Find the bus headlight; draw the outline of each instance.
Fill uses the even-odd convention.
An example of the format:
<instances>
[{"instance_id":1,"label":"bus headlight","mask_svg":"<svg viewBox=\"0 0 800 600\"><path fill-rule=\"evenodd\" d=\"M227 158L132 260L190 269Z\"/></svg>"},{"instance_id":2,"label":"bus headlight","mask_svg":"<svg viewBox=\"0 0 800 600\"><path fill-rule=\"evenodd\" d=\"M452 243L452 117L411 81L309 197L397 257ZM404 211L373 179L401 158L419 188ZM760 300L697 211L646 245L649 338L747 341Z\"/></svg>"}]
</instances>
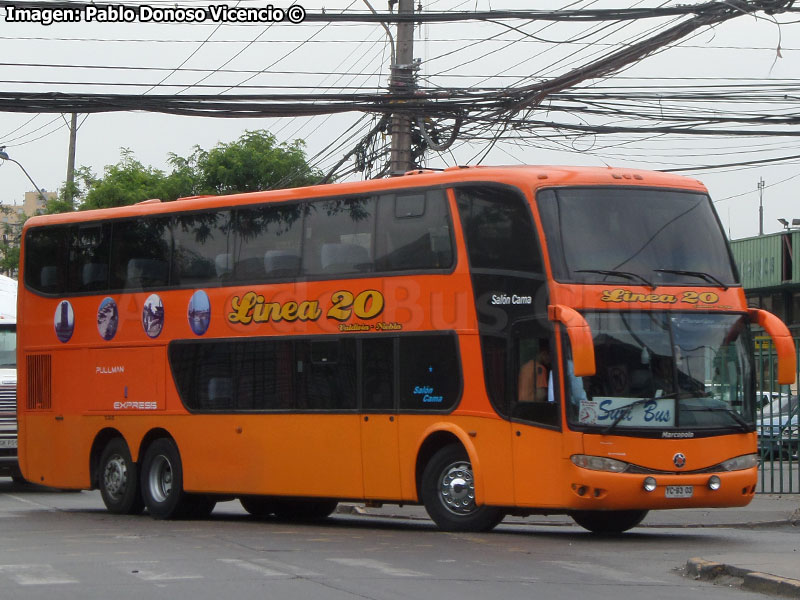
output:
<instances>
[{"instance_id":1,"label":"bus headlight","mask_svg":"<svg viewBox=\"0 0 800 600\"><path fill-rule=\"evenodd\" d=\"M721 486L721 481L719 477L714 475L709 478L707 485L709 489L713 491L718 490Z\"/></svg>"},{"instance_id":2,"label":"bus headlight","mask_svg":"<svg viewBox=\"0 0 800 600\"><path fill-rule=\"evenodd\" d=\"M657 487L657 480L653 477L649 476L644 479L643 484L643 489L648 492L654 491Z\"/></svg>"},{"instance_id":3,"label":"bus headlight","mask_svg":"<svg viewBox=\"0 0 800 600\"><path fill-rule=\"evenodd\" d=\"M724 461L720 466L724 471L735 471L748 469L758 465L759 455L757 454L747 454Z\"/></svg>"},{"instance_id":4,"label":"bus headlight","mask_svg":"<svg viewBox=\"0 0 800 600\"><path fill-rule=\"evenodd\" d=\"M625 472L630 467L628 463L618 460L605 457L586 455L573 455L569 458L576 466L591 470L619 473Z\"/></svg>"}]
</instances>

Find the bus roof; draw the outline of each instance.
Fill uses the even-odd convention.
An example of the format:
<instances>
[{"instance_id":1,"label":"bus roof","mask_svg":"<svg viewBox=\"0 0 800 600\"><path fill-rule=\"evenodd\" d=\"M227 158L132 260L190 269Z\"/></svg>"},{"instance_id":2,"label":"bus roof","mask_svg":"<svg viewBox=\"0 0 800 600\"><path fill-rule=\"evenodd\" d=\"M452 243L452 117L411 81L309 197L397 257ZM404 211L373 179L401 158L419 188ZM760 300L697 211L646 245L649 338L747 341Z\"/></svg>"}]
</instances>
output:
<instances>
[{"instance_id":1,"label":"bus roof","mask_svg":"<svg viewBox=\"0 0 800 600\"><path fill-rule=\"evenodd\" d=\"M216 196L194 196L163 203L156 199L149 199L134 205L120 207L31 217L24 227L52 224L80 222L215 208L235 204L240 205L375 193L379 191L430 186L441 186L467 182L494 182L527 187L534 183L536 187L567 186L634 186L684 189L706 193L706 187L697 180L674 174L623 168L603 167L537 166L490 166L450 167L441 171L415 170L398 177L275 190Z\"/></svg>"}]
</instances>

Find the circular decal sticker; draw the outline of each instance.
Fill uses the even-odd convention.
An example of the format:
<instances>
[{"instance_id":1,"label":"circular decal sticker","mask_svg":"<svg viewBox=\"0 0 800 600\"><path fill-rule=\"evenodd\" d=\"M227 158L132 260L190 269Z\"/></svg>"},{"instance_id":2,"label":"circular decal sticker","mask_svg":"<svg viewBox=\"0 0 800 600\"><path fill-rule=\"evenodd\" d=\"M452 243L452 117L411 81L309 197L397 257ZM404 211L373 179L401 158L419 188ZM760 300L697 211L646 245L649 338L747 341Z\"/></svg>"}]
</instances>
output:
<instances>
[{"instance_id":1,"label":"circular decal sticker","mask_svg":"<svg viewBox=\"0 0 800 600\"><path fill-rule=\"evenodd\" d=\"M164 308L162 300L158 294L152 294L146 300L143 308L142 319L142 325L145 332L150 338L155 338L161 333L164 323Z\"/></svg>"},{"instance_id":2,"label":"circular decal sticker","mask_svg":"<svg viewBox=\"0 0 800 600\"><path fill-rule=\"evenodd\" d=\"M70 302L65 300L61 302L57 305L54 317L54 327L57 337L61 342L65 343L70 340L74 331L74 312Z\"/></svg>"},{"instance_id":3,"label":"circular decal sticker","mask_svg":"<svg viewBox=\"0 0 800 600\"><path fill-rule=\"evenodd\" d=\"M208 295L202 290L198 290L193 295L189 303L188 312L188 321L193 332L197 335L203 335L208 329L210 322L210 301Z\"/></svg>"},{"instance_id":4,"label":"circular decal sticker","mask_svg":"<svg viewBox=\"0 0 800 600\"><path fill-rule=\"evenodd\" d=\"M106 297L101 303L97 315L97 326L101 337L107 341L112 340L117 331L118 323L119 319L117 306L114 300L110 297Z\"/></svg>"}]
</instances>

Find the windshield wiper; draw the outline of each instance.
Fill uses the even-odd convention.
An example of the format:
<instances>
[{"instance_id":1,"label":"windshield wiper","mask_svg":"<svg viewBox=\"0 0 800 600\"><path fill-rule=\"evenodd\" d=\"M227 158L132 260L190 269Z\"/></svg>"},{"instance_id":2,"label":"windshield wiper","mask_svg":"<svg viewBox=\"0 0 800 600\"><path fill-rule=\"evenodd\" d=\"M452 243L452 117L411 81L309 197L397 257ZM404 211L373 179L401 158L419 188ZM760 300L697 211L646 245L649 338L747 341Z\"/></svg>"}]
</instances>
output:
<instances>
[{"instance_id":1,"label":"windshield wiper","mask_svg":"<svg viewBox=\"0 0 800 600\"><path fill-rule=\"evenodd\" d=\"M675 398L678 394L676 391L662 396L650 398L640 398L622 407L615 409L615 410L619 411L614 421L600 433L607 434L616 428L623 418L630 414L632 408L654 401L664 399Z\"/></svg>"},{"instance_id":2,"label":"windshield wiper","mask_svg":"<svg viewBox=\"0 0 800 600\"><path fill-rule=\"evenodd\" d=\"M717 278L710 274L705 272L694 271L675 269L654 269L654 271L659 272L692 276L703 279L708 282L713 283L721 287L725 290L729 289L730 286L725 284Z\"/></svg>"},{"instance_id":3,"label":"windshield wiper","mask_svg":"<svg viewBox=\"0 0 800 600\"><path fill-rule=\"evenodd\" d=\"M630 280L637 280L644 283L652 289L655 289L655 285L643 276L636 273L624 271L612 270L590 269L583 269L581 270L576 270L575 273L594 273L609 276L618 276Z\"/></svg>"},{"instance_id":4,"label":"windshield wiper","mask_svg":"<svg viewBox=\"0 0 800 600\"><path fill-rule=\"evenodd\" d=\"M723 407L705 407L682 408L688 412L704 411L713 412L718 411L722 411L729 415L740 427L746 433L753 431L752 425L747 422L740 414L731 408Z\"/></svg>"}]
</instances>

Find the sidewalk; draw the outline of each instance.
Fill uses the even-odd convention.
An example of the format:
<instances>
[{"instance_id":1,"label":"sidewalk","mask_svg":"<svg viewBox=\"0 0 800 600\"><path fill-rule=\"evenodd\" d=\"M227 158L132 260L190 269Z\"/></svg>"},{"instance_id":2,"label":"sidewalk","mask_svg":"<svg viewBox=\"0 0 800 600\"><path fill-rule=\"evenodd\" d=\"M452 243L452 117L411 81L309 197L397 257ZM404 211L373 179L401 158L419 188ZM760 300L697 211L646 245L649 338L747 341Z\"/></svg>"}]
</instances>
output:
<instances>
[{"instance_id":1,"label":"sidewalk","mask_svg":"<svg viewBox=\"0 0 800 600\"><path fill-rule=\"evenodd\" d=\"M760 553L756 556L744 553L716 554L711 561L705 558L692 558L687 561L686 570L689 575L710 580L720 577L736 578L742 580L742 587L754 591L796 598L800 598L800 558L797 554L775 553ZM639 527L651 528L761 527L777 526L790 524L800 528L800 495L780 495L758 494L748 506L739 508L691 509L651 511ZM387 505L380 508L366 507L360 504L341 503L337 512L391 519L429 520L423 507ZM533 526L579 527L566 515L541 516L535 515L527 518L509 517L503 522Z\"/></svg>"}]
</instances>

